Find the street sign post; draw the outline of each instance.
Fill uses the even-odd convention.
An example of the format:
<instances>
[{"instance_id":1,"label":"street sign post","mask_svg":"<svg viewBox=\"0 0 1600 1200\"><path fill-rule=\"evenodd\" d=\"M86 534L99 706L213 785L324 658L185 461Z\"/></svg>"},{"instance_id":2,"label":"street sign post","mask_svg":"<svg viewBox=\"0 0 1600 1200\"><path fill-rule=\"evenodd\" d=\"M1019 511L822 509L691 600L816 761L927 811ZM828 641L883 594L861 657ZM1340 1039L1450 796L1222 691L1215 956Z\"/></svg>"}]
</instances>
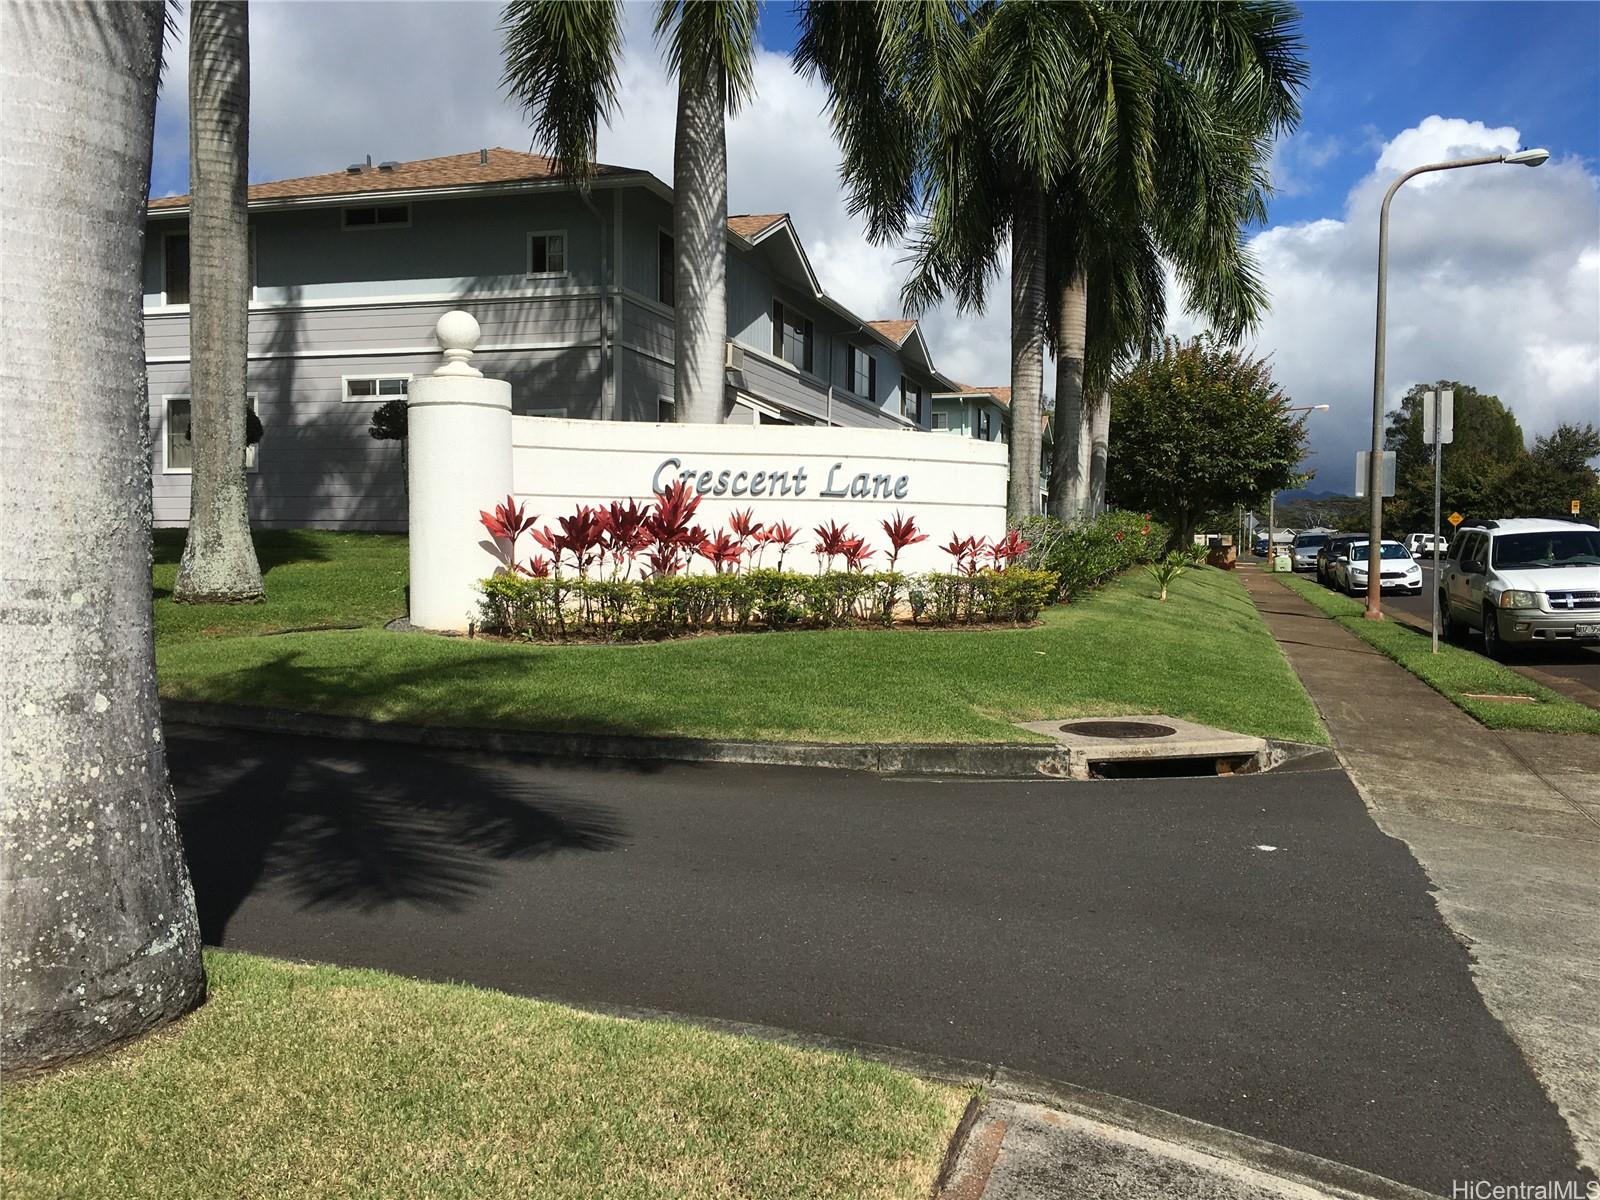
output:
<instances>
[{"instance_id":1,"label":"street sign post","mask_svg":"<svg viewBox=\"0 0 1600 1200\"><path fill-rule=\"evenodd\" d=\"M1431 390L1424 394L1424 427L1426 439L1431 442L1434 466L1432 568L1432 652L1437 655L1441 616L1439 597L1439 563L1442 463L1442 446L1453 438L1453 389L1440 389L1437 393Z\"/></svg>"},{"instance_id":2,"label":"street sign post","mask_svg":"<svg viewBox=\"0 0 1600 1200\"><path fill-rule=\"evenodd\" d=\"M1395 496L1396 462L1396 451L1383 451L1381 463L1382 471L1382 497L1389 498ZM1367 493L1369 451L1358 451L1356 461L1355 496L1364 498Z\"/></svg>"},{"instance_id":3,"label":"street sign post","mask_svg":"<svg viewBox=\"0 0 1600 1200\"><path fill-rule=\"evenodd\" d=\"M1463 515L1457 511L1453 511L1447 518L1451 524L1453 528L1458 527L1464 519Z\"/></svg>"}]
</instances>

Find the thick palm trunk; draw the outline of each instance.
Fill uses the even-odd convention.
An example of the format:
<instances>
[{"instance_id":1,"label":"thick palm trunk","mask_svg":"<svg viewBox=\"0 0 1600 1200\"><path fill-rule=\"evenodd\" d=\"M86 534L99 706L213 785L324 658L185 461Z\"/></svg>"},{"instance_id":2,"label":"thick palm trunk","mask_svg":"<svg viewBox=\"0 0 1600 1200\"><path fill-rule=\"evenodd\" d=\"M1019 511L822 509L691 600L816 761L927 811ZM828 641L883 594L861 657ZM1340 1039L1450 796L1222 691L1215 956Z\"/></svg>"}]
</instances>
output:
<instances>
[{"instance_id":1,"label":"thick palm trunk","mask_svg":"<svg viewBox=\"0 0 1600 1200\"><path fill-rule=\"evenodd\" d=\"M1012 227L1011 410L1010 470L1007 502L1008 518L1013 521L1040 512L1038 480L1040 468L1043 359L1046 306L1044 262L1046 242L1043 193L1036 186L1024 189Z\"/></svg>"},{"instance_id":2,"label":"thick palm trunk","mask_svg":"<svg viewBox=\"0 0 1600 1200\"><path fill-rule=\"evenodd\" d=\"M193 443L190 523L173 595L178 602L254 602L264 598L261 574L250 533L248 488L245 474L247 381L246 353L249 279L246 195L249 92L248 14L244 0L191 0L189 54L191 210L190 223L191 285L191 424Z\"/></svg>"},{"instance_id":3,"label":"thick palm trunk","mask_svg":"<svg viewBox=\"0 0 1600 1200\"><path fill-rule=\"evenodd\" d=\"M5 12L0 61L6 116L0 127L0 169L6 181L0 224L4 334L0 362L0 662L0 1067L22 1069L56 1064L146 1032L191 1008L204 996L204 978L193 898L179 843L157 706L150 594L150 445L142 331L140 263L162 30L160 3L18 5Z\"/></svg>"},{"instance_id":4,"label":"thick palm trunk","mask_svg":"<svg viewBox=\"0 0 1600 1200\"><path fill-rule=\"evenodd\" d=\"M674 332L676 420L683 422L722 423L725 409L724 347L727 334L726 279L727 166L725 136L726 85L720 64L709 64L703 72L680 71L674 165L675 326Z\"/></svg>"},{"instance_id":5,"label":"thick palm trunk","mask_svg":"<svg viewBox=\"0 0 1600 1200\"><path fill-rule=\"evenodd\" d=\"M1061 520L1073 520L1082 513L1086 488L1084 474L1086 415L1083 396L1087 309L1087 292L1084 278L1080 272L1067 281L1056 300L1057 355L1056 364L1056 416L1049 491L1049 512Z\"/></svg>"},{"instance_id":6,"label":"thick palm trunk","mask_svg":"<svg viewBox=\"0 0 1600 1200\"><path fill-rule=\"evenodd\" d=\"M1106 484L1108 464L1111 405L1109 393L1102 392L1095 405L1089 423L1091 447L1088 496L1087 504L1089 516L1097 516L1106 509Z\"/></svg>"}]
</instances>

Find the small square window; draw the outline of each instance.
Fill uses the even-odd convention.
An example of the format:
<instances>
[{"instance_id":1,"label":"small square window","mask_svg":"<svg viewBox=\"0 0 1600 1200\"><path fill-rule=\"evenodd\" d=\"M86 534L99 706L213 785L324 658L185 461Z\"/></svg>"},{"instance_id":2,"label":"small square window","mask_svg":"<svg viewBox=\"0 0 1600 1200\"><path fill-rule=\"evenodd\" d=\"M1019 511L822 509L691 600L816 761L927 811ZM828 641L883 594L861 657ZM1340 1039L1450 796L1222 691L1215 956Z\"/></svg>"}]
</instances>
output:
<instances>
[{"instance_id":1,"label":"small square window","mask_svg":"<svg viewBox=\"0 0 1600 1200\"><path fill-rule=\"evenodd\" d=\"M344 401L373 401L385 398L402 398L408 395L410 376L396 375L392 376L344 377Z\"/></svg>"},{"instance_id":2,"label":"small square window","mask_svg":"<svg viewBox=\"0 0 1600 1200\"><path fill-rule=\"evenodd\" d=\"M931 415L931 427L935 430L947 430L949 426L947 413L940 412L936 412Z\"/></svg>"},{"instance_id":3,"label":"small square window","mask_svg":"<svg viewBox=\"0 0 1600 1200\"><path fill-rule=\"evenodd\" d=\"M528 276L560 276L566 274L565 242L565 232L549 232L545 233L529 233L528 238Z\"/></svg>"},{"instance_id":4,"label":"small square window","mask_svg":"<svg viewBox=\"0 0 1600 1200\"><path fill-rule=\"evenodd\" d=\"M163 451L162 470L166 473L193 473L193 453L191 396L164 396L163 429L162 435ZM258 445L246 445L244 466L247 471L256 471ZM250 393L247 398L251 412L259 413L256 394Z\"/></svg>"}]
</instances>

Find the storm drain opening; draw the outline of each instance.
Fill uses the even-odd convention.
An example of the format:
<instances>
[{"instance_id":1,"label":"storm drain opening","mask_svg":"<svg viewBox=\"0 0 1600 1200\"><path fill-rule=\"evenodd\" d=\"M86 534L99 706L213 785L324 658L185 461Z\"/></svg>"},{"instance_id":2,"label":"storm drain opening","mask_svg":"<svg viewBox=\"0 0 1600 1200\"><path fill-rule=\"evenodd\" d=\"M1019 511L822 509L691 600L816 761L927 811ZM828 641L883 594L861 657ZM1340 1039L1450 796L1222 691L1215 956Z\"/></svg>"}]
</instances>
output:
<instances>
[{"instance_id":1,"label":"storm drain opening","mask_svg":"<svg viewBox=\"0 0 1600 1200\"><path fill-rule=\"evenodd\" d=\"M1251 773L1258 768L1257 757L1251 754L1180 757L1144 757L1098 760L1090 759L1087 765L1090 779L1184 778L1212 777Z\"/></svg>"},{"instance_id":2,"label":"storm drain opening","mask_svg":"<svg viewBox=\"0 0 1600 1200\"><path fill-rule=\"evenodd\" d=\"M1059 728L1061 732L1087 737L1124 740L1135 739L1164 738L1175 735L1177 730L1171 726L1149 721L1115 720L1078 720L1061 724Z\"/></svg>"}]
</instances>

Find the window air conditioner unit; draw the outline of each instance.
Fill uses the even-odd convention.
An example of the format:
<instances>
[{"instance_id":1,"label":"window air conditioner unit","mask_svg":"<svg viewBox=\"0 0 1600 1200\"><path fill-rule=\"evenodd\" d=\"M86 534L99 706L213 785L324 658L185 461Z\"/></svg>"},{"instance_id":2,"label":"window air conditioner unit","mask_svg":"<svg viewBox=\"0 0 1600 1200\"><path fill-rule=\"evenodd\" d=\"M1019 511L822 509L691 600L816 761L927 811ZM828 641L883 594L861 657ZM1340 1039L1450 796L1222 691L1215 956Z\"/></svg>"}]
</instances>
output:
<instances>
[{"instance_id":1,"label":"window air conditioner unit","mask_svg":"<svg viewBox=\"0 0 1600 1200\"><path fill-rule=\"evenodd\" d=\"M744 368L744 348L730 341L725 344L725 369L738 372L742 372Z\"/></svg>"}]
</instances>

